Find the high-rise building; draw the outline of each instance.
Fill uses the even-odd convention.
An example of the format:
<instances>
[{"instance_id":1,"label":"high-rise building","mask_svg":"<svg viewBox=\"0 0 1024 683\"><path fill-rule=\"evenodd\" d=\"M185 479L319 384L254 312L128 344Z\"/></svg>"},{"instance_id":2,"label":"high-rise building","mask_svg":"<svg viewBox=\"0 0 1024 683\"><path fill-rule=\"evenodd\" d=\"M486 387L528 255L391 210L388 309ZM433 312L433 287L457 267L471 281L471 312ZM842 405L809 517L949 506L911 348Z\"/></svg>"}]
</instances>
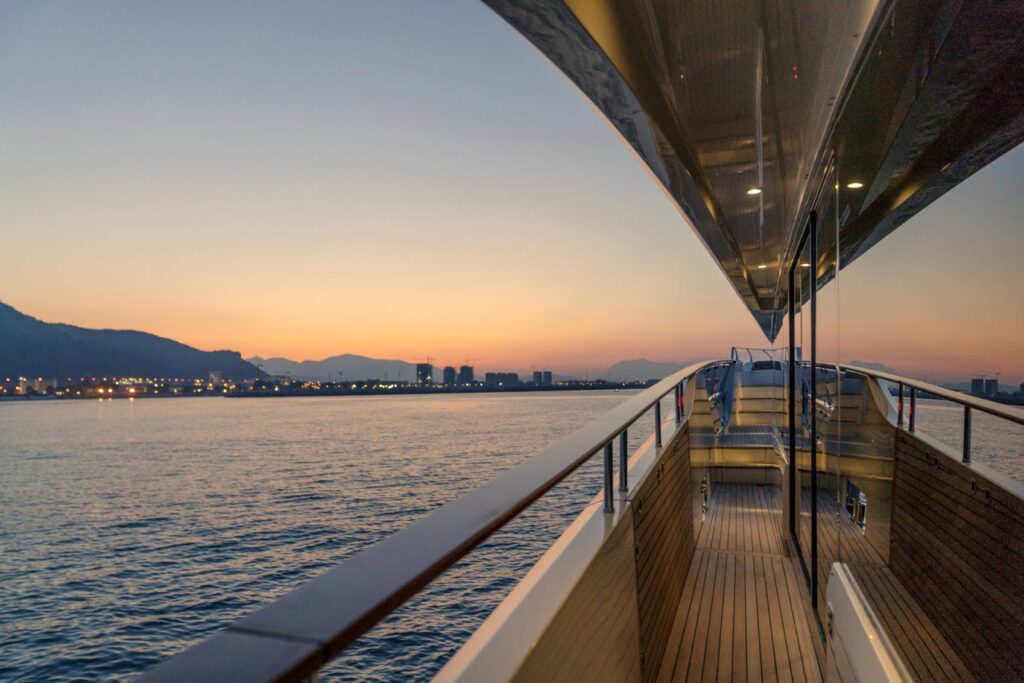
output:
<instances>
[{"instance_id":1,"label":"high-rise building","mask_svg":"<svg viewBox=\"0 0 1024 683\"><path fill-rule=\"evenodd\" d=\"M544 370L542 377L542 386L553 386L553 381L552 372L548 370Z\"/></svg>"},{"instance_id":2,"label":"high-rise building","mask_svg":"<svg viewBox=\"0 0 1024 683\"><path fill-rule=\"evenodd\" d=\"M446 366L443 370L443 384L446 386L454 386L456 383L456 371L454 367L450 366Z\"/></svg>"},{"instance_id":3,"label":"high-rise building","mask_svg":"<svg viewBox=\"0 0 1024 683\"><path fill-rule=\"evenodd\" d=\"M995 396L998 392L998 379L986 379L984 383L984 395L990 397Z\"/></svg>"},{"instance_id":4,"label":"high-rise building","mask_svg":"<svg viewBox=\"0 0 1024 683\"><path fill-rule=\"evenodd\" d=\"M520 383L519 378L517 373L485 373L485 388L492 389L505 389L518 387Z\"/></svg>"},{"instance_id":5,"label":"high-rise building","mask_svg":"<svg viewBox=\"0 0 1024 683\"><path fill-rule=\"evenodd\" d=\"M416 365L416 376L417 384L421 386L427 386L431 384L433 380L432 377L433 368L431 364L427 363L420 363Z\"/></svg>"},{"instance_id":6,"label":"high-rise building","mask_svg":"<svg viewBox=\"0 0 1024 683\"><path fill-rule=\"evenodd\" d=\"M463 385L471 385L474 381L474 369L472 366L464 365L459 368L458 379L458 384Z\"/></svg>"},{"instance_id":7,"label":"high-rise building","mask_svg":"<svg viewBox=\"0 0 1024 683\"><path fill-rule=\"evenodd\" d=\"M533 384L536 386L541 386L542 382L542 378L543 376L541 371L533 371Z\"/></svg>"},{"instance_id":8,"label":"high-rise building","mask_svg":"<svg viewBox=\"0 0 1024 683\"><path fill-rule=\"evenodd\" d=\"M979 396L984 394L984 379L980 378L973 378L971 381L971 388L970 393L974 395L979 395Z\"/></svg>"}]
</instances>

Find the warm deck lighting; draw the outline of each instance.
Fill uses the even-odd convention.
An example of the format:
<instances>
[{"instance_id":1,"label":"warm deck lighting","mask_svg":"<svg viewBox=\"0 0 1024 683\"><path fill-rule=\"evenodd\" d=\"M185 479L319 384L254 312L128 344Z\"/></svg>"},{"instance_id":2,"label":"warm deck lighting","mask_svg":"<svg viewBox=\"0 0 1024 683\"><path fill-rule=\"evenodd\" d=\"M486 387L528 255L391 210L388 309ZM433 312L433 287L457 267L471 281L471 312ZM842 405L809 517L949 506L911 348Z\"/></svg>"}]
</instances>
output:
<instances>
[{"instance_id":1,"label":"warm deck lighting","mask_svg":"<svg viewBox=\"0 0 1024 683\"><path fill-rule=\"evenodd\" d=\"M749 195L758 195L762 193L762 188L758 186L754 186L745 191Z\"/></svg>"},{"instance_id":2,"label":"warm deck lighting","mask_svg":"<svg viewBox=\"0 0 1024 683\"><path fill-rule=\"evenodd\" d=\"M767 265L765 264L761 264L756 267L760 270L766 269L767 267Z\"/></svg>"},{"instance_id":3,"label":"warm deck lighting","mask_svg":"<svg viewBox=\"0 0 1024 683\"><path fill-rule=\"evenodd\" d=\"M808 268L810 267L810 264L808 263L801 263L801 267Z\"/></svg>"},{"instance_id":4,"label":"warm deck lighting","mask_svg":"<svg viewBox=\"0 0 1024 683\"><path fill-rule=\"evenodd\" d=\"M859 189L863 187L863 183L862 183L858 181L854 181L847 184L847 188L852 189Z\"/></svg>"}]
</instances>

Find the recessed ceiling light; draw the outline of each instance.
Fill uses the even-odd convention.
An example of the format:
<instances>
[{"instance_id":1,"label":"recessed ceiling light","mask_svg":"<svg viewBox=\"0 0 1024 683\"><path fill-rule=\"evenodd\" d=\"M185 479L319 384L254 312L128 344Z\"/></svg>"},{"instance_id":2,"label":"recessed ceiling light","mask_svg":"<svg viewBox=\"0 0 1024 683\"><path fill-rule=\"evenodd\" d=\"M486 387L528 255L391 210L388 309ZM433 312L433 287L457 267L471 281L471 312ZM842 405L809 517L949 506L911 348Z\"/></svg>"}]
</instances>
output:
<instances>
[{"instance_id":1,"label":"recessed ceiling light","mask_svg":"<svg viewBox=\"0 0 1024 683\"><path fill-rule=\"evenodd\" d=\"M760 270L764 269L768 268L766 264L761 264L756 267Z\"/></svg>"},{"instance_id":2,"label":"recessed ceiling light","mask_svg":"<svg viewBox=\"0 0 1024 683\"><path fill-rule=\"evenodd\" d=\"M758 195L762 193L762 188L758 186L753 186L746 191L748 195Z\"/></svg>"},{"instance_id":3,"label":"recessed ceiling light","mask_svg":"<svg viewBox=\"0 0 1024 683\"><path fill-rule=\"evenodd\" d=\"M862 183L858 181L854 181L849 183L848 182L847 187L850 189L859 189L863 187L863 183Z\"/></svg>"},{"instance_id":4,"label":"recessed ceiling light","mask_svg":"<svg viewBox=\"0 0 1024 683\"><path fill-rule=\"evenodd\" d=\"M805 268L809 268L810 266L810 264L808 263L801 263L801 266Z\"/></svg>"}]
</instances>

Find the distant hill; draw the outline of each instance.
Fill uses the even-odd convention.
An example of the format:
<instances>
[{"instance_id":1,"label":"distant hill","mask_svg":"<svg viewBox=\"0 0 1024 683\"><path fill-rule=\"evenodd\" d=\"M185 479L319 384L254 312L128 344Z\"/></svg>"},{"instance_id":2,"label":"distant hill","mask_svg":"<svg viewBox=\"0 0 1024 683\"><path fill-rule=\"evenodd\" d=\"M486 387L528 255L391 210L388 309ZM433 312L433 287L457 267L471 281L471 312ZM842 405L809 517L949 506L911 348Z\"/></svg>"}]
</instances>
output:
<instances>
[{"instance_id":1,"label":"distant hill","mask_svg":"<svg viewBox=\"0 0 1024 683\"><path fill-rule=\"evenodd\" d=\"M87 376L112 376L205 378L210 371L219 371L227 378L240 379L257 376L257 369L242 359L240 353L233 351L202 351L169 339L142 332L126 330L92 329L57 323L47 323L22 313L0 301L0 377L28 377L61 378Z\"/></svg>"},{"instance_id":2,"label":"distant hill","mask_svg":"<svg viewBox=\"0 0 1024 683\"><path fill-rule=\"evenodd\" d=\"M853 360L848 363L849 365L853 365L868 369L895 375L901 374L896 370L881 363L857 360Z\"/></svg>"},{"instance_id":3,"label":"distant hill","mask_svg":"<svg viewBox=\"0 0 1024 683\"><path fill-rule=\"evenodd\" d=\"M897 375L903 374L896 370L882 364L878 363L855 360L848 364ZM969 392L971 388L971 379L960 381L952 381L939 383L940 386L951 390L958 391ZM1008 393L1013 393L1019 388L1012 384L998 383L998 391ZM932 381L938 382L934 380L925 380Z\"/></svg>"},{"instance_id":4,"label":"distant hill","mask_svg":"<svg viewBox=\"0 0 1024 683\"><path fill-rule=\"evenodd\" d=\"M326 380L331 379L336 381L340 378L347 380L386 379L399 380L410 382L415 381L415 365L401 360L385 360L350 354L342 354L319 360L294 361L286 358L262 358L258 356L247 359L249 363L259 367L265 373L272 375L287 375L294 379ZM435 369L436 380L440 380L440 369Z\"/></svg>"},{"instance_id":5,"label":"distant hill","mask_svg":"<svg viewBox=\"0 0 1024 683\"><path fill-rule=\"evenodd\" d=\"M599 378L614 381L642 381L652 379L661 379L668 376L684 367L683 363L650 361L642 358L640 359L621 361L611 366L598 376Z\"/></svg>"}]
</instances>

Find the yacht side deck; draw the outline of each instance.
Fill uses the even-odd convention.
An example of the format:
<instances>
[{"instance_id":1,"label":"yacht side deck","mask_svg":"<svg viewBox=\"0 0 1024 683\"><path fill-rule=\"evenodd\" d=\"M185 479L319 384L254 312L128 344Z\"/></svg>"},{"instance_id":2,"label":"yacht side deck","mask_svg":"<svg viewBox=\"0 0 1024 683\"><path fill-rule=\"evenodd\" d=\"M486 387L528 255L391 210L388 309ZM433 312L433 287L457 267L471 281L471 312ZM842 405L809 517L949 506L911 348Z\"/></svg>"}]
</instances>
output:
<instances>
[{"instance_id":1,"label":"yacht side deck","mask_svg":"<svg viewBox=\"0 0 1024 683\"><path fill-rule=\"evenodd\" d=\"M825 655L799 567L787 550L781 534L782 515L779 487L768 485L743 484L722 484L715 487L699 535L666 654L659 671L659 681L731 680L736 681L822 681Z\"/></svg>"},{"instance_id":2,"label":"yacht side deck","mask_svg":"<svg viewBox=\"0 0 1024 683\"><path fill-rule=\"evenodd\" d=\"M720 484L714 487L697 539L696 547L658 678L661 683L706 680L729 681L823 681L826 657L800 565L780 530L782 522L781 490L777 486L758 484ZM923 609L866 540L860 528L842 516L840 525L827 528L820 538L825 554L837 556L840 542L846 547L847 561L884 630L917 681L968 681L976 679ZM821 498L818 509L835 515L835 507Z\"/></svg>"},{"instance_id":3,"label":"yacht side deck","mask_svg":"<svg viewBox=\"0 0 1024 683\"><path fill-rule=\"evenodd\" d=\"M687 680L1020 680L1024 669L1024 487L930 438L904 423L904 387L911 388L909 416L913 417L914 391L927 392L1020 425L1024 418L997 405L902 377L896 401L887 378L862 368L822 366L813 374L844 407L834 414L825 401L807 415L813 425L820 410L821 439L798 440L791 455L777 434L752 440L745 436L773 432L786 403L794 411L797 394L778 367L766 369L732 360L695 364L628 399L610 413L479 488L146 674L150 681L211 680L305 681L333 656L592 456L603 454L604 487L437 675L437 681L568 680L682 681ZM653 416L654 434L632 453L627 448L627 429ZM719 404L724 380L734 389L733 438L719 424L731 406Z\"/></svg>"}]
</instances>

